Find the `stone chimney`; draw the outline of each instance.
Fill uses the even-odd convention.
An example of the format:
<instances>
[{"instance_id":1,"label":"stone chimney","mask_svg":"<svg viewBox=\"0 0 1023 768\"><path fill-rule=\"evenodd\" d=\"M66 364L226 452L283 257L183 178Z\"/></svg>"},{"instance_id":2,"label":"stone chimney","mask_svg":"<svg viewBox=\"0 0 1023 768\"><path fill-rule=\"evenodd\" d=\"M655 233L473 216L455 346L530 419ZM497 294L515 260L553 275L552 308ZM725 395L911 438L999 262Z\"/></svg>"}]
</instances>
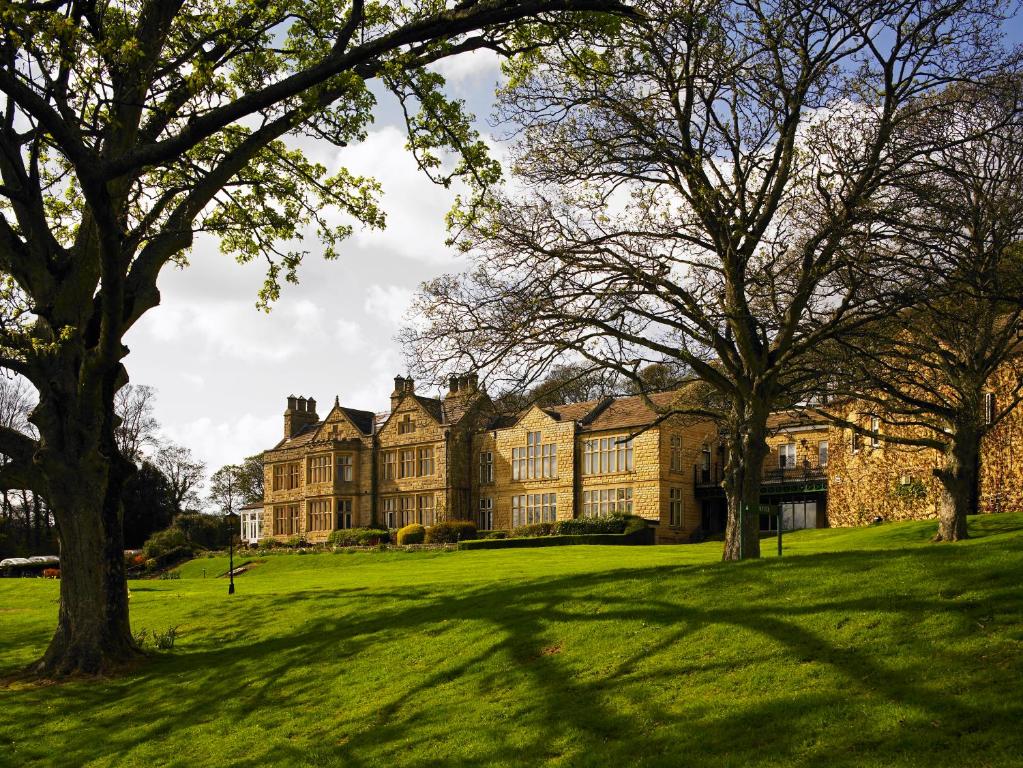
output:
<instances>
[{"instance_id":1,"label":"stone chimney","mask_svg":"<svg viewBox=\"0 0 1023 768\"><path fill-rule=\"evenodd\" d=\"M284 439L291 439L306 427L317 422L316 406L315 399L298 396L290 395L287 399L287 408L284 414Z\"/></svg>"},{"instance_id":2,"label":"stone chimney","mask_svg":"<svg viewBox=\"0 0 1023 768\"><path fill-rule=\"evenodd\" d=\"M449 379L449 395L454 394L458 391L458 377L452 375Z\"/></svg>"},{"instance_id":3,"label":"stone chimney","mask_svg":"<svg viewBox=\"0 0 1023 768\"><path fill-rule=\"evenodd\" d=\"M390 396L391 410L393 413L395 409L405 390L405 378L400 375L394 376L394 388Z\"/></svg>"},{"instance_id":4,"label":"stone chimney","mask_svg":"<svg viewBox=\"0 0 1023 768\"><path fill-rule=\"evenodd\" d=\"M415 383L413 377L408 377L404 379L405 385L405 391L410 393L414 393L415 389Z\"/></svg>"},{"instance_id":5,"label":"stone chimney","mask_svg":"<svg viewBox=\"0 0 1023 768\"><path fill-rule=\"evenodd\" d=\"M467 409L479 394L479 385L477 373L458 376L450 376L449 381L449 390L445 397L445 401L456 407Z\"/></svg>"}]
</instances>

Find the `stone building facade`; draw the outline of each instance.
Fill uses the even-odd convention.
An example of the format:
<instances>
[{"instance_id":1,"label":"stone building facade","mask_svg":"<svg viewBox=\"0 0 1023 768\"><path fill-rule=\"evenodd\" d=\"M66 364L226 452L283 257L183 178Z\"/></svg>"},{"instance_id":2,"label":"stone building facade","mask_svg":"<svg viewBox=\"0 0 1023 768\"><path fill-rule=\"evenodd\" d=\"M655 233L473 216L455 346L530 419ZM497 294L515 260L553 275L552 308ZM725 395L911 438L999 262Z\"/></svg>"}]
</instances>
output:
<instances>
[{"instance_id":1,"label":"stone building facade","mask_svg":"<svg viewBox=\"0 0 1023 768\"><path fill-rule=\"evenodd\" d=\"M312 398L288 397L282 441L264 453L265 491L262 531L265 537L323 542L337 528L376 526L398 528L414 522L426 525L445 519L473 519L481 529L506 529L530 523L617 512L641 515L657 526L659 541L686 541L700 525L700 509L695 496L696 467L717 439L713 425L677 415L662 417L680 393L605 399L552 407L532 407L512 417L495 417L491 402L474 375L452 378L444 398L430 398L416 393L413 380L396 376L388 413L379 414L342 407L338 400L321 422Z\"/></svg>"},{"instance_id":2,"label":"stone building facade","mask_svg":"<svg viewBox=\"0 0 1023 768\"><path fill-rule=\"evenodd\" d=\"M480 529L508 529L527 524L619 512L643 516L656 528L658 542L681 542L725 528L723 480L725 456L716 424L670 411L685 407L685 390L543 407L535 405L513 416L498 416L474 375L453 377L443 398L429 398L416 392L413 380L396 376L388 412L380 414L334 405L321 421L312 398L288 397L282 441L264 453L265 487L261 536L323 542L334 529L373 526L396 528L415 522L426 526L445 519L473 519ZM934 473L940 458L935 451L886 443L880 436L854 434L800 411L773 413L769 421L768 453L763 468L761 528L775 530L779 512L785 529L861 525L880 517L889 520L935 517L941 489ZM985 438L981 467L983 511L1023 510L1023 408L1018 408ZM849 414L870 431L869 414Z\"/></svg>"}]
</instances>

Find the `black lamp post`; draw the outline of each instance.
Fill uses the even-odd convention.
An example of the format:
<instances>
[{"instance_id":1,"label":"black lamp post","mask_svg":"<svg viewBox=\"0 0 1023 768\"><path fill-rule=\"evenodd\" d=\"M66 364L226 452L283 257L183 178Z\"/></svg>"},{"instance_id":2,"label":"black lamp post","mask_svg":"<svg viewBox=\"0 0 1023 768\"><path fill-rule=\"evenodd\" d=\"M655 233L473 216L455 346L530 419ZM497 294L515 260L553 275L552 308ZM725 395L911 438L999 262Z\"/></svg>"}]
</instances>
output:
<instances>
[{"instance_id":1,"label":"black lamp post","mask_svg":"<svg viewBox=\"0 0 1023 768\"><path fill-rule=\"evenodd\" d=\"M234 533L232 517L230 511L228 515L229 527L229 583L228 594L231 595L235 593L235 587L233 579L233 547Z\"/></svg>"}]
</instances>

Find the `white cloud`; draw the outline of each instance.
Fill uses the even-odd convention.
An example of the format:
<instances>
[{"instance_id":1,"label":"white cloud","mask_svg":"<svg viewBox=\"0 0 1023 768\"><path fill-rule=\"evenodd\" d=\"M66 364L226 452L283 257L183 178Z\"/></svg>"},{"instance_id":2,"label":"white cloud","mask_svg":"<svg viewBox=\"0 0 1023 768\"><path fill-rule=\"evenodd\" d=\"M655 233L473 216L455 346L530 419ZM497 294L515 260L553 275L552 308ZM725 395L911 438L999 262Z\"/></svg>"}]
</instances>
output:
<instances>
[{"instance_id":1,"label":"white cloud","mask_svg":"<svg viewBox=\"0 0 1023 768\"><path fill-rule=\"evenodd\" d=\"M226 464L239 462L246 456L262 451L274 445L282 437L283 421L274 408L274 414L256 416L248 412L233 420L217 421L205 416L180 424L166 426L163 433L174 442L188 447L207 462L207 472L210 474Z\"/></svg>"},{"instance_id":2,"label":"white cloud","mask_svg":"<svg viewBox=\"0 0 1023 768\"><path fill-rule=\"evenodd\" d=\"M411 289L395 285L382 286L375 284L368 288L364 306L366 313L381 320L396 328L402 325L406 314L413 299L414 293Z\"/></svg>"},{"instance_id":3,"label":"white cloud","mask_svg":"<svg viewBox=\"0 0 1023 768\"><path fill-rule=\"evenodd\" d=\"M488 50L480 50L443 59L430 66L430 69L442 75L450 85L462 87L468 85L484 85L491 86L501 79L500 64L500 57L496 52Z\"/></svg>"},{"instance_id":4,"label":"white cloud","mask_svg":"<svg viewBox=\"0 0 1023 768\"><path fill-rule=\"evenodd\" d=\"M364 349L366 345L363 329L359 323L343 318L338 318L336 321L335 336L339 350L348 353L353 353L358 352Z\"/></svg>"}]
</instances>

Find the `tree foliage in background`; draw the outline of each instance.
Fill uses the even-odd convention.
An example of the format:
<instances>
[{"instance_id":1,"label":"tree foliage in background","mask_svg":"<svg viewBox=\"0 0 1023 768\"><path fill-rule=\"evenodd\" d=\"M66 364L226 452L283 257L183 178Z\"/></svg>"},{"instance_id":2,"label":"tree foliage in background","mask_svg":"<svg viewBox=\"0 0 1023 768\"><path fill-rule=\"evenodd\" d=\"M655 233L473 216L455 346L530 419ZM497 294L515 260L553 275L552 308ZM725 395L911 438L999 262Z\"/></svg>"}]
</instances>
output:
<instances>
[{"instance_id":1,"label":"tree foliage in background","mask_svg":"<svg viewBox=\"0 0 1023 768\"><path fill-rule=\"evenodd\" d=\"M152 461L165 477L169 484L173 509L178 513L197 508L200 503L200 490L205 479L206 467L204 463L193 455L189 448L167 441L162 443L152 456Z\"/></svg>"},{"instance_id":2,"label":"tree foliage in background","mask_svg":"<svg viewBox=\"0 0 1023 768\"><path fill-rule=\"evenodd\" d=\"M152 534L169 527L177 511L174 502L174 496L171 484L158 467L148 461L143 461L137 471L131 475L124 485L123 500L123 526L125 547L133 549L140 548Z\"/></svg>"},{"instance_id":3,"label":"tree foliage in background","mask_svg":"<svg viewBox=\"0 0 1023 768\"><path fill-rule=\"evenodd\" d=\"M425 67L449 56L484 48L507 54L533 49L570 30L579 19L561 12L618 9L608 0L496 0L460 2L275 2L148 0L131 3L54 1L0 4L0 365L27 378L39 393L31 418L40 440L0 427L0 451L10 459L2 471L6 481L38 491L51 503L62 541L61 596L56 633L36 670L41 674L98 673L133 657L137 651L130 629L122 552L121 490L133 468L118 448L114 398L126 382L124 336L160 299L156 278L167 265L183 265L199 231L218 237L224 252L243 262L260 259L267 265L261 304L278 298L282 281L295 281L304 252L298 241L307 235L317 238L331 259L355 226L383 227L376 181L312 162L294 143L304 138L343 148L364 140L376 100L371 82L396 96L406 110L410 147L422 168L445 185L460 177L478 190L496 181L499 172L460 104L444 97L443 78Z\"/></svg>"},{"instance_id":4,"label":"tree foliage in background","mask_svg":"<svg viewBox=\"0 0 1023 768\"><path fill-rule=\"evenodd\" d=\"M825 341L902 307L910 298L892 270L902 260L891 244L885 216L896 203L888 190L909 162L934 147L934 137L905 130L935 106L932 97L952 83L979 80L999 68L1001 5L993 0L889 0L869 3L840 0L658 0L644 4L645 20L561 42L510 63L500 116L515 127L514 167L520 191L491 190L482 217L468 223L461 244L474 255L469 273L427 283L414 312L425 319L403 335L408 354L421 374L443 376L467 368L487 370L489 379L521 382L540 378L567 355L601 366L645 389L640 372L652 363L692 373L713 388L717 397L678 411L721 420L729 451L724 483L728 504L725 559L759 556L758 519L761 485L769 412L801 402L818 376L811 360Z\"/></svg>"}]
</instances>

